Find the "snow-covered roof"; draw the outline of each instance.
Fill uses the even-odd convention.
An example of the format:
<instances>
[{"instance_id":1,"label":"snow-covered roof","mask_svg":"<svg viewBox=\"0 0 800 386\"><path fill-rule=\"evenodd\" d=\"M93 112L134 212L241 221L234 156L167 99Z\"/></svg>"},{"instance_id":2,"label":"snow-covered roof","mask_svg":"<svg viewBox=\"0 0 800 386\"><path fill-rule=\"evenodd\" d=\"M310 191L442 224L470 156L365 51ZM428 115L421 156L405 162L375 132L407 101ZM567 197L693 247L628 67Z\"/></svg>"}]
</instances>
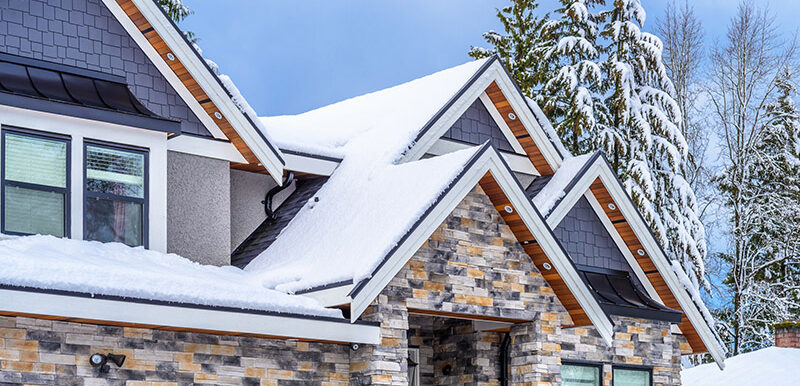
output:
<instances>
[{"instance_id":1,"label":"snow-covered roof","mask_svg":"<svg viewBox=\"0 0 800 386\"><path fill-rule=\"evenodd\" d=\"M800 349L792 348L770 347L739 355L726 359L726 370L721 370L716 364L710 363L683 370L681 374L682 386L741 386L764 385L794 385L800 383Z\"/></svg>"},{"instance_id":2,"label":"snow-covered roof","mask_svg":"<svg viewBox=\"0 0 800 386\"><path fill-rule=\"evenodd\" d=\"M227 307L315 316L342 317L340 310L324 308L313 299L283 293L263 287L257 276L230 266L219 267L199 264L174 254L164 254L139 247L133 248L120 243L103 243L37 235L24 237L4 236L0 240L0 281L2 285L115 296L198 305Z\"/></svg>"},{"instance_id":3,"label":"snow-covered roof","mask_svg":"<svg viewBox=\"0 0 800 386\"><path fill-rule=\"evenodd\" d=\"M457 66L396 86L349 99L297 115L268 117L260 119L279 148L312 154L342 158L367 144L396 158L411 145L422 128L481 68L490 59L482 59ZM379 135L368 135L375 131Z\"/></svg>"},{"instance_id":4,"label":"snow-covered roof","mask_svg":"<svg viewBox=\"0 0 800 386\"><path fill-rule=\"evenodd\" d=\"M287 292L293 292L344 281L357 282L370 276L387 254L437 200L450 184L467 166L480 147L473 147L445 155L396 165L385 164L362 168L349 164L356 161L347 157L325 185L303 207L271 245L248 265L244 270L261 278L265 286Z\"/></svg>"},{"instance_id":5,"label":"snow-covered roof","mask_svg":"<svg viewBox=\"0 0 800 386\"><path fill-rule=\"evenodd\" d=\"M592 158L594 154L586 154L581 156L566 158L545 186L531 199L542 215L546 217L555 206L566 194L566 190L569 185L583 168Z\"/></svg>"}]
</instances>

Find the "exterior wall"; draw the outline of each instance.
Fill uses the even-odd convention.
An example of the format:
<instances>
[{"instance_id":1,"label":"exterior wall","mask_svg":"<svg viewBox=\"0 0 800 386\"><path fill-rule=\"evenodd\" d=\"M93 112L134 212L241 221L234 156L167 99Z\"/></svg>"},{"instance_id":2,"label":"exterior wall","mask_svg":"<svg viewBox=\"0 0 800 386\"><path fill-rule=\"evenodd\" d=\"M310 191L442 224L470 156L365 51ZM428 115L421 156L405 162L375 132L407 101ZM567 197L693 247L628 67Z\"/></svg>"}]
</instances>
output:
<instances>
[{"instance_id":1,"label":"exterior wall","mask_svg":"<svg viewBox=\"0 0 800 386\"><path fill-rule=\"evenodd\" d=\"M465 112L442 137L468 143L479 145L489 140L496 149L513 152L513 149L497 124L492 117L489 112L480 99L476 99L469 108Z\"/></svg>"},{"instance_id":2,"label":"exterior wall","mask_svg":"<svg viewBox=\"0 0 800 386\"><path fill-rule=\"evenodd\" d=\"M97 325L15 317L0 317L0 341L4 342L4 348L0 348L0 383L20 384L95 385L117 384L142 385L151 382L170 382L182 385L201 383L224 385L348 384L350 347L344 345L191 333ZM101 374L89 364L88 359L94 352L123 354L127 357L121 369L112 364L109 374Z\"/></svg>"},{"instance_id":3,"label":"exterior wall","mask_svg":"<svg viewBox=\"0 0 800 386\"><path fill-rule=\"evenodd\" d=\"M625 258L585 197L581 197L553 232L575 263L590 266L625 271L631 270Z\"/></svg>"},{"instance_id":4,"label":"exterior wall","mask_svg":"<svg viewBox=\"0 0 800 386\"><path fill-rule=\"evenodd\" d=\"M230 214L231 218L230 239L230 248L229 252L233 250L253 232L266 218L263 201L267 192L277 184L269 175L236 170L230 170ZM291 189L287 189L275 199L275 204L281 202L288 194Z\"/></svg>"},{"instance_id":5,"label":"exterior wall","mask_svg":"<svg viewBox=\"0 0 800 386\"><path fill-rule=\"evenodd\" d=\"M774 325L775 333L775 347L796 348L800 348L800 322L794 321L790 321L782 323Z\"/></svg>"},{"instance_id":6,"label":"exterior wall","mask_svg":"<svg viewBox=\"0 0 800 386\"><path fill-rule=\"evenodd\" d=\"M226 265L230 264L230 228L231 224L230 185L230 164L226 161L170 151L168 155L167 202L167 250L203 264Z\"/></svg>"},{"instance_id":7,"label":"exterior wall","mask_svg":"<svg viewBox=\"0 0 800 386\"><path fill-rule=\"evenodd\" d=\"M389 284L383 292L404 300L407 308L432 311L489 316L509 319L532 320L542 312L559 312L563 310L554 293L520 245L489 199L479 187L467 196Z\"/></svg>"},{"instance_id":8,"label":"exterior wall","mask_svg":"<svg viewBox=\"0 0 800 386\"><path fill-rule=\"evenodd\" d=\"M125 77L133 92L147 108L159 115L182 121L182 131L203 135L210 135L195 115L114 17L101 0L80 0L58 1L34 0L0 0L0 52L59 63Z\"/></svg>"}]
</instances>

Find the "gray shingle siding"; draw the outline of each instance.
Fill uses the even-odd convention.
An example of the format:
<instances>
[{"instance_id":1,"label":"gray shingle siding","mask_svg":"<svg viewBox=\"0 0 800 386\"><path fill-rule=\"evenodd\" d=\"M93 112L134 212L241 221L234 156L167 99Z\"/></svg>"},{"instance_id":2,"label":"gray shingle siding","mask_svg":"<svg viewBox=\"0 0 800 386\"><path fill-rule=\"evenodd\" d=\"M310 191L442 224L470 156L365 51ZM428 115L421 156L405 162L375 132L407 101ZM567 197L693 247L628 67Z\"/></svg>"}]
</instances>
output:
<instances>
[{"instance_id":1,"label":"gray shingle siding","mask_svg":"<svg viewBox=\"0 0 800 386\"><path fill-rule=\"evenodd\" d=\"M125 77L135 96L149 109L160 116L182 121L181 128L183 132L211 136L204 126L100 0L0 0L0 52L53 62L112 74Z\"/></svg>"},{"instance_id":2,"label":"gray shingle siding","mask_svg":"<svg viewBox=\"0 0 800 386\"><path fill-rule=\"evenodd\" d=\"M510 144L480 99L477 99L441 138L444 138L474 144L481 144L488 140L496 149L510 152L514 151Z\"/></svg>"},{"instance_id":3,"label":"gray shingle siding","mask_svg":"<svg viewBox=\"0 0 800 386\"><path fill-rule=\"evenodd\" d=\"M626 271L631 271L626 259L622 254L585 197L581 197L576 204L556 228L554 233L575 263L594 267Z\"/></svg>"}]
</instances>

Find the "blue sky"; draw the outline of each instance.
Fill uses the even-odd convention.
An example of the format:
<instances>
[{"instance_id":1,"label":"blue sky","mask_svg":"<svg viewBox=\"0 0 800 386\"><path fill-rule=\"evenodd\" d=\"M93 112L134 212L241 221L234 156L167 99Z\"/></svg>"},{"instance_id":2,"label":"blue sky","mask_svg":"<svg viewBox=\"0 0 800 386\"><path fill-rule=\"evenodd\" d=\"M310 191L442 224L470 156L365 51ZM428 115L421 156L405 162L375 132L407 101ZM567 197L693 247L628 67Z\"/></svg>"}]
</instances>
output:
<instances>
[{"instance_id":1,"label":"blue sky","mask_svg":"<svg viewBox=\"0 0 800 386\"><path fill-rule=\"evenodd\" d=\"M224 2L205 0L183 0L196 11L181 26L198 34L204 54L218 63L224 73L229 74L260 115L274 115L298 113L354 96L394 85L471 60L466 54L471 45L483 45L481 35L485 30L502 28L495 15L495 9L506 4L506 0L273 0L228 0ZM728 20L735 12L737 0L690 0L705 25L709 45L723 37ZM791 0L773 1L773 10L782 3L787 4L777 12L778 23L790 27L800 15L797 6L788 6ZM652 30L656 18L663 14L667 0L643 0L648 15L645 30ZM543 12L555 9L556 0L543 0L539 9Z\"/></svg>"}]
</instances>

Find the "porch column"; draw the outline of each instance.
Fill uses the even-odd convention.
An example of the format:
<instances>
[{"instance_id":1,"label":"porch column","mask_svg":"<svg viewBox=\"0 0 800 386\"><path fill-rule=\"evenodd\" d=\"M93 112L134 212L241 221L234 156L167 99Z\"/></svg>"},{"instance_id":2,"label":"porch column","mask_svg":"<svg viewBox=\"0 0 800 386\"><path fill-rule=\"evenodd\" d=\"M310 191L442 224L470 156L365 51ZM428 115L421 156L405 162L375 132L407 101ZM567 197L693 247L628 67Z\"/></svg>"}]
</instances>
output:
<instances>
[{"instance_id":1,"label":"porch column","mask_svg":"<svg viewBox=\"0 0 800 386\"><path fill-rule=\"evenodd\" d=\"M510 361L511 365L510 378L512 385L528 385L541 386L560 385L561 380L560 373L560 356L561 346L556 337L560 326L552 321L541 320L512 325L510 333L511 340L510 347Z\"/></svg>"},{"instance_id":2,"label":"porch column","mask_svg":"<svg viewBox=\"0 0 800 386\"><path fill-rule=\"evenodd\" d=\"M408 385L407 373L408 341L407 335L408 325L408 311L404 304L392 300L382 293L363 314L361 320L376 322L380 322L381 338L381 345L363 345L350 353L350 385Z\"/></svg>"}]
</instances>

